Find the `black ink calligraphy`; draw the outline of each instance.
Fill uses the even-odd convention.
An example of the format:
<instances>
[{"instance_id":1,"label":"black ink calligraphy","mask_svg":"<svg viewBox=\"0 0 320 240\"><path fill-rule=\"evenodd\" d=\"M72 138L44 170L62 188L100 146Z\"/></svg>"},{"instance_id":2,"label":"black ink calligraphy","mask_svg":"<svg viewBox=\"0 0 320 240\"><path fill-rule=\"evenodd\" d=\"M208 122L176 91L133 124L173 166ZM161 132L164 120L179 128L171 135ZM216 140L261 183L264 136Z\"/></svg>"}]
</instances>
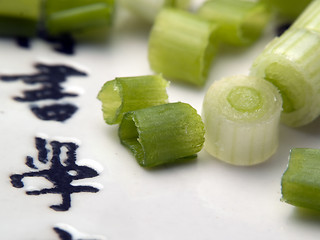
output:
<instances>
[{"instance_id":1,"label":"black ink calligraphy","mask_svg":"<svg viewBox=\"0 0 320 240\"><path fill-rule=\"evenodd\" d=\"M45 188L40 190L26 191L26 194L30 195L53 194L61 194L62 198L62 204L55 205L49 207L57 211L67 211L71 206L71 194L85 192L95 193L99 191L99 189L95 187L84 185L72 185L71 183L75 180L97 177L100 174L94 169L87 166L77 165L76 160L76 150L80 146L73 142L61 142L54 140L48 143L46 139L39 137L35 137L36 148L38 152L38 161L48 167L44 169L40 170L36 165L33 157L27 155L25 164L33 170L22 174L14 174L10 176L12 186L18 188L23 188L24 186L23 179L27 177L43 177L55 186L51 188ZM51 151L51 157L49 160L49 157Z\"/></svg>"},{"instance_id":2,"label":"black ink calligraphy","mask_svg":"<svg viewBox=\"0 0 320 240\"><path fill-rule=\"evenodd\" d=\"M66 224L60 224L56 226L53 229L58 235L60 239L61 240L104 240L106 239L102 236L93 236L86 234L80 233L79 231L72 227Z\"/></svg>"},{"instance_id":3,"label":"black ink calligraphy","mask_svg":"<svg viewBox=\"0 0 320 240\"><path fill-rule=\"evenodd\" d=\"M62 122L72 117L74 113L78 110L77 106L69 103L56 103L49 105L39 106L34 103L43 100L51 100L56 101L68 97L77 97L78 93L65 92L62 83L66 82L68 77L75 76L87 76L87 74L72 67L61 65L48 65L39 63L34 66L39 71L35 74L27 75L4 75L0 76L0 80L7 82L17 81L20 80L29 85L41 85L41 88L23 91L23 97L14 97L14 100L20 102L28 102L33 104L30 107L31 111L38 118L42 120L49 120Z\"/></svg>"},{"instance_id":4,"label":"black ink calligraphy","mask_svg":"<svg viewBox=\"0 0 320 240\"><path fill-rule=\"evenodd\" d=\"M72 55L76 52L75 51L76 42L72 36L68 34L61 35L58 37L54 37L50 36L43 30L39 30L37 34L38 37L43 40L50 44L52 44L54 50L57 52L68 55ZM16 37L15 41L18 46L25 49L29 49L31 44L30 43L31 39L27 37Z\"/></svg>"}]
</instances>

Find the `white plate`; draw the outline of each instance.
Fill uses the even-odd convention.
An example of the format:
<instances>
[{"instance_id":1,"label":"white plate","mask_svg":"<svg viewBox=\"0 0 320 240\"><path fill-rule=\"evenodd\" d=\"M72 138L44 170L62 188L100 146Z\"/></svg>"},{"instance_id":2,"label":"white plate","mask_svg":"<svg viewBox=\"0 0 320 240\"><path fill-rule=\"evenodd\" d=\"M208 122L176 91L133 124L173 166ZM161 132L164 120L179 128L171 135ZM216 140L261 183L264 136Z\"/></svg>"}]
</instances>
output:
<instances>
[{"instance_id":1,"label":"white plate","mask_svg":"<svg viewBox=\"0 0 320 240\"><path fill-rule=\"evenodd\" d=\"M61 85L66 92L77 92L79 96L62 98L59 102L72 104L79 109L65 122L39 120L30 110L31 102L18 102L12 98L18 96L23 97L23 91L38 89L41 85L26 84L21 81L7 82L0 81L0 190L0 229L1 239L14 240L101 239L120 240L161 240L262 239L319 239L320 229L320 215L314 212L298 209L280 201L281 195L280 183L281 177L287 166L289 150L294 147L305 147L318 148L320 144L319 120L305 127L296 129L280 126L280 145L276 154L265 163L251 167L236 167L218 161L202 150L194 162L153 170L147 170L140 167L131 153L120 144L117 134L117 126L107 126L103 121L100 102L96 98L97 94L104 82L118 77L152 74L147 59L147 44L149 27L142 25L131 17L120 15L110 41L100 45L83 44L76 46L76 55L65 55L52 50L52 45L38 39L32 40L30 49L19 48L12 39L0 39L0 74L15 75L36 73L34 63L53 64L64 64L89 74L82 77L70 77ZM78 181L77 186L92 185L98 192L80 192L71 194L71 207L58 212L49 206L62 204L62 195L53 193L27 196L26 191L39 190L46 188L53 188L53 184L42 177L25 177L21 180L25 183L24 188L15 188L10 181L10 175L31 172L39 172L48 165L39 163L35 143L35 137L42 138L48 144L55 140L62 142L69 141L76 143L79 147L75 152L77 165L86 165L97 170L100 175ZM204 95L212 82L226 76L237 74L247 74L253 60L274 35L273 28L269 28L260 41L243 50L227 50L219 54L213 63L210 76L205 88L197 89L172 82L168 89L170 102L179 101L190 103L200 114ZM25 164L27 155L33 158L38 169L33 169ZM64 238L54 231L55 226L66 234ZM45 101L38 101L33 104L53 104ZM50 163L52 157L50 152L48 158Z\"/></svg>"}]
</instances>

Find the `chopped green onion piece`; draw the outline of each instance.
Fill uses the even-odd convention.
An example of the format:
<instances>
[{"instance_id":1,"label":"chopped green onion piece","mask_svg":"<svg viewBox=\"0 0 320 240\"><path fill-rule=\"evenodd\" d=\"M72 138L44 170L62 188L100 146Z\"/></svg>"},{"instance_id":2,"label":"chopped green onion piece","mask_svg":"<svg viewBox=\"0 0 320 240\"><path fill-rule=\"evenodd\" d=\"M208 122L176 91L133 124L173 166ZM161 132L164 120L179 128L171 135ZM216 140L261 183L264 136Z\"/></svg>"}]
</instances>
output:
<instances>
[{"instance_id":1,"label":"chopped green onion piece","mask_svg":"<svg viewBox=\"0 0 320 240\"><path fill-rule=\"evenodd\" d=\"M320 1L318 0L314 0L316 1L312 1L299 17L294 23L292 26L292 28L300 28L307 29L311 31L318 32L316 33L320 34Z\"/></svg>"},{"instance_id":2,"label":"chopped green onion piece","mask_svg":"<svg viewBox=\"0 0 320 240\"><path fill-rule=\"evenodd\" d=\"M194 158L197 152L201 151L204 141L204 126L202 121L196 110L188 104L179 102L177 103L170 103L129 112L125 114L119 128L119 136L122 143L132 151L139 164L144 167L152 167L168 163L176 162L185 159Z\"/></svg>"},{"instance_id":3,"label":"chopped green onion piece","mask_svg":"<svg viewBox=\"0 0 320 240\"><path fill-rule=\"evenodd\" d=\"M49 35L56 36L66 34L70 34L76 38L87 37L88 32L91 33L93 32L104 33L108 31L111 25L113 19L114 7L114 0L46 0L45 5L45 25Z\"/></svg>"},{"instance_id":4,"label":"chopped green onion piece","mask_svg":"<svg viewBox=\"0 0 320 240\"><path fill-rule=\"evenodd\" d=\"M261 0L267 3L271 9L279 14L292 20L295 20L308 5L312 0Z\"/></svg>"},{"instance_id":5,"label":"chopped green onion piece","mask_svg":"<svg viewBox=\"0 0 320 240\"><path fill-rule=\"evenodd\" d=\"M103 116L107 124L115 124L119 123L122 119L124 113L131 111L156 105L164 104L168 102L168 96L166 92L166 88L169 83L159 75L148 75L146 76L131 77L127 77L115 78L114 80L106 82L103 86L98 95L98 98L102 103Z\"/></svg>"},{"instance_id":6,"label":"chopped green onion piece","mask_svg":"<svg viewBox=\"0 0 320 240\"><path fill-rule=\"evenodd\" d=\"M320 98L319 94L320 88L320 34L315 33L307 30L302 29L290 28L280 37L275 39L270 43L266 47L254 62L251 71L251 75L262 77L271 82L280 90L283 100L283 112L281 118L282 122L290 126L296 127L304 125L309 123L319 116L320 112Z\"/></svg>"},{"instance_id":7,"label":"chopped green onion piece","mask_svg":"<svg viewBox=\"0 0 320 240\"><path fill-rule=\"evenodd\" d=\"M241 46L250 44L259 38L270 18L270 11L264 3L244 0L211 0L206 2L198 9L198 14L206 19L219 24L219 37L222 41L231 45Z\"/></svg>"},{"instance_id":8,"label":"chopped green onion piece","mask_svg":"<svg viewBox=\"0 0 320 240\"><path fill-rule=\"evenodd\" d=\"M295 148L290 151L289 163L287 168L282 177L281 184L282 190L282 201L298 207L308 208L318 210L320 210L320 149Z\"/></svg>"},{"instance_id":9,"label":"chopped green onion piece","mask_svg":"<svg viewBox=\"0 0 320 240\"><path fill-rule=\"evenodd\" d=\"M0 2L0 35L9 36L31 37L36 35L38 22L40 17L41 0L4 0Z\"/></svg>"},{"instance_id":10,"label":"chopped green onion piece","mask_svg":"<svg viewBox=\"0 0 320 240\"><path fill-rule=\"evenodd\" d=\"M207 77L212 60L216 52L217 42L215 39L215 34L217 30L217 25L213 23L210 23L198 16L188 12L176 9L164 9L158 15L153 26L149 40L149 62L152 69L157 73L161 73L168 79L183 81L199 86L203 86Z\"/></svg>"},{"instance_id":11,"label":"chopped green onion piece","mask_svg":"<svg viewBox=\"0 0 320 240\"><path fill-rule=\"evenodd\" d=\"M190 0L119 0L120 4L128 9L135 14L148 22L153 23L156 16L161 10L162 8L167 7L171 7L175 8L186 9L188 8L190 4Z\"/></svg>"},{"instance_id":12,"label":"chopped green onion piece","mask_svg":"<svg viewBox=\"0 0 320 240\"><path fill-rule=\"evenodd\" d=\"M278 132L282 102L281 97L277 89L271 84L263 79L247 76L238 75L225 78L218 81L214 82L207 92L204 99L203 105L202 116L204 121L206 132L205 136L206 140L204 146L205 150L213 156L225 162L235 165L252 165L260 163L266 160L275 153L278 146Z\"/></svg>"}]
</instances>

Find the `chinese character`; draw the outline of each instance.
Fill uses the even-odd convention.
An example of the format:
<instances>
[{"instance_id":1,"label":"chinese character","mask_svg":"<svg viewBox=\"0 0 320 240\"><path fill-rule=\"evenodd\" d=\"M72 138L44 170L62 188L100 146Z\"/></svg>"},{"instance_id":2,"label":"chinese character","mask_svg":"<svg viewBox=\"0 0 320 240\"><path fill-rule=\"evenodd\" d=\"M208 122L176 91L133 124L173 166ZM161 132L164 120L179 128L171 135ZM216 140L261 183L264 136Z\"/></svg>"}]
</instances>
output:
<instances>
[{"instance_id":1,"label":"chinese character","mask_svg":"<svg viewBox=\"0 0 320 240\"><path fill-rule=\"evenodd\" d=\"M95 193L99 191L99 189L95 187L86 185L77 185L71 184L74 180L78 180L82 179L95 177L99 175L98 171L90 167L83 165L77 165L76 158L76 150L78 149L79 145L71 141L61 142L54 140L49 142L45 139L40 137L35 137L35 143L38 154L38 161L46 166L46 168L40 170L36 165L33 157L27 155L25 164L33 170L22 174L14 174L10 176L12 186L20 189L24 187L23 179L27 177L43 177L54 185L52 188L46 188L39 190L26 191L26 194L30 195L53 194L61 194L62 198L62 204L55 205L49 207L57 211L67 211L71 206L71 194L85 192Z\"/></svg>"},{"instance_id":2,"label":"chinese character","mask_svg":"<svg viewBox=\"0 0 320 240\"><path fill-rule=\"evenodd\" d=\"M33 103L30 108L33 113L40 119L45 120L49 120L58 121L62 122L68 119L76 112L78 108L72 104L66 104L56 103L40 107L34 104L35 102L45 100L52 100L57 101L63 98L70 97L77 97L78 94L70 92L65 92L61 84L67 81L67 78L71 76L87 76L87 74L76 69L68 66L62 65L47 65L39 63L34 66L39 71L35 74L27 75L18 75L0 76L0 80L7 82L17 81L20 80L29 85L41 85L41 87L36 89L29 90L23 91L23 97L14 97L14 100L21 102L29 102Z\"/></svg>"},{"instance_id":3,"label":"chinese character","mask_svg":"<svg viewBox=\"0 0 320 240\"><path fill-rule=\"evenodd\" d=\"M86 234L80 233L79 231L72 227L66 224L58 224L52 229L60 236L58 237L62 240L105 240L106 238L102 236L94 236Z\"/></svg>"},{"instance_id":4,"label":"chinese character","mask_svg":"<svg viewBox=\"0 0 320 240\"><path fill-rule=\"evenodd\" d=\"M53 50L60 53L68 55L73 55L75 52L76 42L74 38L69 34L64 34L58 37L54 37L50 36L44 31L39 31L37 35L40 38L50 44L52 44ZM17 37L16 36L15 41L18 46L22 48L28 49L31 47L30 38L26 37Z\"/></svg>"}]
</instances>

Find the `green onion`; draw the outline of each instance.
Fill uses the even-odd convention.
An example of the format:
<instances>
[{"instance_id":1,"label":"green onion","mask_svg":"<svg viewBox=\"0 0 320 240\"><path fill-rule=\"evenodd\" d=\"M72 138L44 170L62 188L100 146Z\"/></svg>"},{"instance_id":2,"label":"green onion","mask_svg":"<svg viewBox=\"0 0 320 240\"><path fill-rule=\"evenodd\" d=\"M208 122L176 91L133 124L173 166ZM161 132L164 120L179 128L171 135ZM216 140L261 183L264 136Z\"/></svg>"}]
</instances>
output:
<instances>
[{"instance_id":1,"label":"green onion","mask_svg":"<svg viewBox=\"0 0 320 240\"><path fill-rule=\"evenodd\" d=\"M281 200L285 202L295 206L313 209L320 210L320 149L299 148L295 148L291 150L290 154L288 167L282 177L281 183L282 189L282 198Z\"/></svg>"},{"instance_id":2,"label":"green onion","mask_svg":"<svg viewBox=\"0 0 320 240\"><path fill-rule=\"evenodd\" d=\"M219 24L219 38L224 42L229 44L238 46L241 45L246 45L250 44L259 38L270 18L270 12L264 3L244 0L211 0L206 2L198 9L198 14L206 19Z\"/></svg>"},{"instance_id":3,"label":"green onion","mask_svg":"<svg viewBox=\"0 0 320 240\"><path fill-rule=\"evenodd\" d=\"M120 4L128 9L135 14L148 22L153 23L156 16L164 7L171 7L175 8L186 9L188 8L190 4L190 0L119 0Z\"/></svg>"},{"instance_id":4,"label":"green onion","mask_svg":"<svg viewBox=\"0 0 320 240\"><path fill-rule=\"evenodd\" d=\"M204 126L200 116L196 113L198 112L188 104L179 102L177 103L170 103L129 112L125 114L119 128L119 136L122 143L132 151L138 163L144 167L152 167L195 157L197 152L201 151L204 141Z\"/></svg>"},{"instance_id":5,"label":"green onion","mask_svg":"<svg viewBox=\"0 0 320 240\"><path fill-rule=\"evenodd\" d=\"M273 155L278 146L278 131L282 101L278 90L270 83L262 79L249 76L233 76L214 82L207 92L204 99L203 105L202 116L204 121L206 132L205 136L206 140L204 146L207 152L213 156L225 162L235 165L251 165L260 163L266 160Z\"/></svg>"},{"instance_id":6,"label":"green onion","mask_svg":"<svg viewBox=\"0 0 320 240\"><path fill-rule=\"evenodd\" d=\"M309 123L319 116L320 112L320 98L319 94L320 88L320 34L302 29L290 28L280 37L275 39L270 43L266 47L254 62L251 71L251 75L262 77L271 82L280 90L283 100L283 112L281 118L282 122L290 126L296 127L304 125Z\"/></svg>"},{"instance_id":7,"label":"green onion","mask_svg":"<svg viewBox=\"0 0 320 240\"><path fill-rule=\"evenodd\" d=\"M112 21L114 9L114 0L46 0L45 5L45 25L49 35L56 36L66 34L70 34L77 38L82 38L80 37L85 36L89 33L95 32L102 33L107 31L110 27Z\"/></svg>"},{"instance_id":8,"label":"green onion","mask_svg":"<svg viewBox=\"0 0 320 240\"><path fill-rule=\"evenodd\" d=\"M37 30L37 26L40 16L41 0L4 0L0 2L0 35L9 36L31 37L36 35Z\"/></svg>"},{"instance_id":9,"label":"green onion","mask_svg":"<svg viewBox=\"0 0 320 240\"><path fill-rule=\"evenodd\" d=\"M215 38L215 34L217 30L217 25L202 19L200 17L188 12L176 9L164 9L158 15L153 26L149 40L149 54L148 52L150 66L156 73L161 73L168 79L183 81L189 83L200 86L204 85L206 79L208 74L211 63L216 51L217 45Z\"/></svg>"},{"instance_id":10,"label":"green onion","mask_svg":"<svg viewBox=\"0 0 320 240\"><path fill-rule=\"evenodd\" d=\"M262 0L267 3L271 8L272 9L279 14L292 20L296 19L301 13L308 5L312 0Z\"/></svg>"},{"instance_id":11,"label":"green onion","mask_svg":"<svg viewBox=\"0 0 320 240\"><path fill-rule=\"evenodd\" d=\"M145 76L131 77L127 77L115 78L114 80L106 82L98 94L98 98L102 103L103 116L107 124L115 124L120 123L124 113L135 110L152 106L157 105L163 104L168 102L168 96L166 92L166 88L169 83L159 75L149 75Z\"/></svg>"},{"instance_id":12,"label":"green onion","mask_svg":"<svg viewBox=\"0 0 320 240\"><path fill-rule=\"evenodd\" d=\"M314 0L316 1L312 1L299 17L294 23L292 26L292 28L299 28L307 29L311 31L318 32L316 33L320 34L320 1L318 0Z\"/></svg>"}]
</instances>

